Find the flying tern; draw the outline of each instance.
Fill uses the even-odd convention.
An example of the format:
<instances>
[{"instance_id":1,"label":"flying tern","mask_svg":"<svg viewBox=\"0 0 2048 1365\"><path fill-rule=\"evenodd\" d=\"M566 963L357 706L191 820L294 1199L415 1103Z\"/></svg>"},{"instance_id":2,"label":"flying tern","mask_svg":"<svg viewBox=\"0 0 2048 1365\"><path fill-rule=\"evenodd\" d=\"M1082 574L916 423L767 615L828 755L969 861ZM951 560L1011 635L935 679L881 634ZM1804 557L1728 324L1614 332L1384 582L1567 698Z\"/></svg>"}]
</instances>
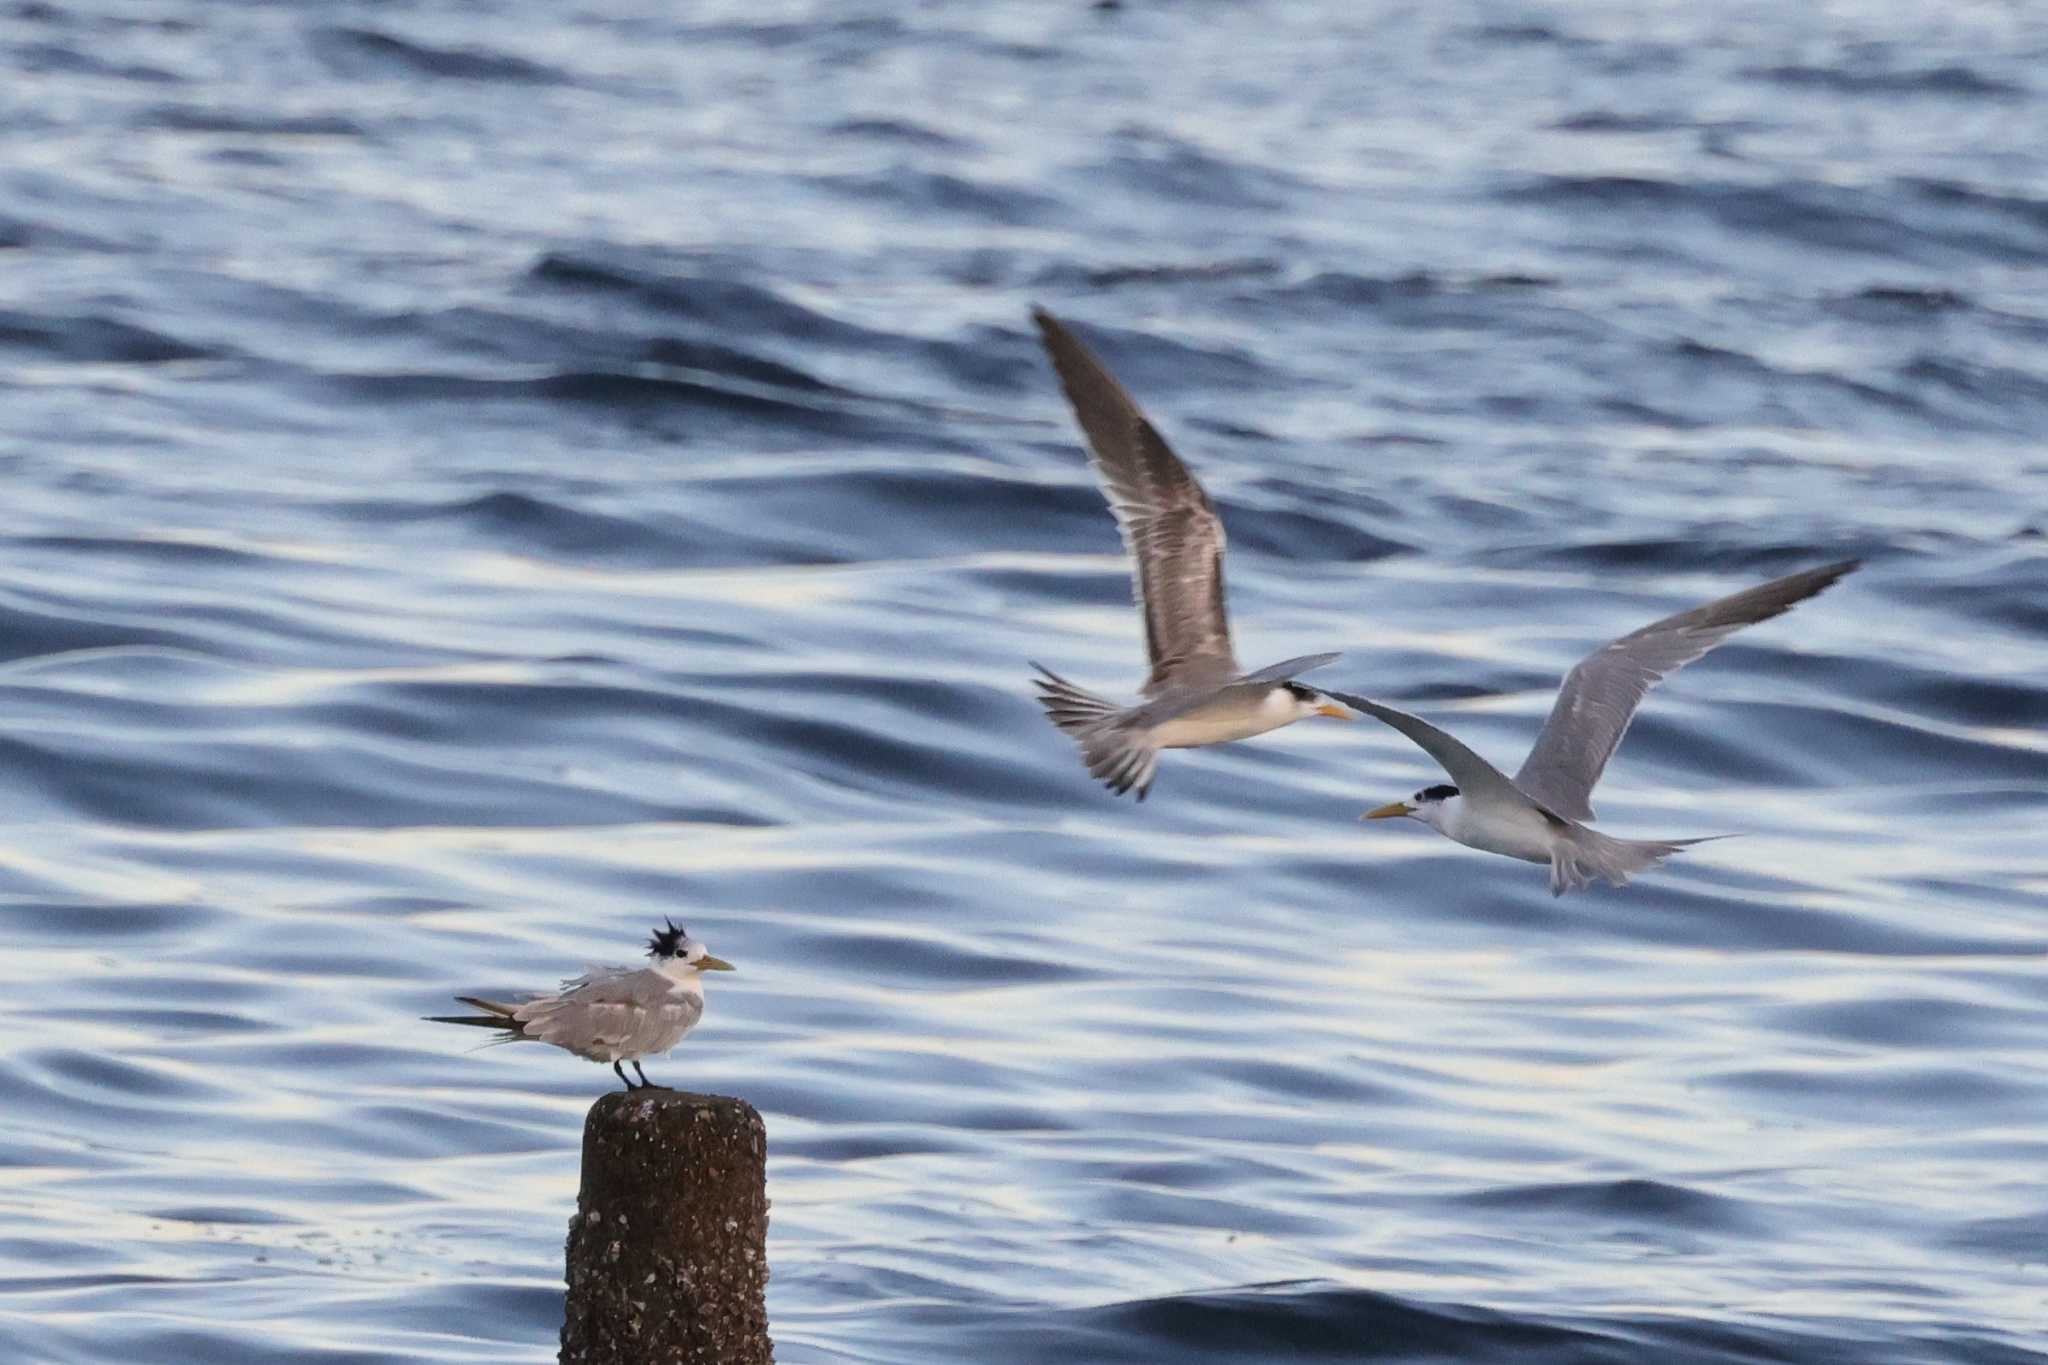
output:
<instances>
[{"instance_id":1,"label":"flying tern","mask_svg":"<svg viewBox=\"0 0 2048 1365\"><path fill-rule=\"evenodd\" d=\"M597 1063L608 1063L628 1089L667 1089L647 1081L639 1059L670 1050L699 1022L704 1010L701 972L735 970L730 964L708 954L705 946L671 921L655 931L648 946L649 967L602 967L563 982L559 990L515 1003L456 997L483 1014L428 1017L428 1021L495 1029L502 1035L493 1042L532 1040L548 1043ZM631 1062L641 1082L637 1087L622 1069L621 1062Z\"/></svg>"},{"instance_id":2,"label":"flying tern","mask_svg":"<svg viewBox=\"0 0 2048 1365\"><path fill-rule=\"evenodd\" d=\"M1700 839L1630 840L1611 837L1592 829L1591 792L1648 690L1666 675L1706 654L1738 629L1778 616L1858 568L1860 561L1848 560L1780 578L1655 622L1598 648L1570 671L1535 746L1512 780L1450 734L1414 716L1368 699L1338 693L1344 702L1403 733L1438 762L1455 783L1434 785L1366 813L1364 819L1412 818L1467 846L1549 866L1552 895L1582 888L1601 878L1616 886Z\"/></svg>"},{"instance_id":3,"label":"flying tern","mask_svg":"<svg viewBox=\"0 0 2048 1365\"><path fill-rule=\"evenodd\" d=\"M1049 357L1091 449L1092 460L1132 563L1135 600L1143 618L1151 669L1136 704L1125 706L1087 691L1035 663L1038 698L1052 722L1076 741L1089 772L1120 795L1135 789L1142 802L1153 782L1161 749L1198 747L1249 738L1315 715L1350 720L1357 715L1332 697L1293 680L1299 675L1337 660L1339 653L1314 653L1247 673L1236 660L1226 616L1223 571L1224 529L1207 494L1106 366L1049 311L1032 309Z\"/></svg>"}]
</instances>

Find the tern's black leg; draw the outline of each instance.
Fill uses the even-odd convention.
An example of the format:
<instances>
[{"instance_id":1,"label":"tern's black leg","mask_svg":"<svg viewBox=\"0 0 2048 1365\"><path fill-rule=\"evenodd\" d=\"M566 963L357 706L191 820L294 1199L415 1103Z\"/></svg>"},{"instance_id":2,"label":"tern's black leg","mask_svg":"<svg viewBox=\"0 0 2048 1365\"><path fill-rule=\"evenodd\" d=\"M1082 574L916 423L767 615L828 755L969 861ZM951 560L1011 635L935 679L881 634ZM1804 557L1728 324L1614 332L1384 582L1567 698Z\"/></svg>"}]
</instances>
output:
<instances>
[{"instance_id":1,"label":"tern's black leg","mask_svg":"<svg viewBox=\"0 0 2048 1365\"><path fill-rule=\"evenodd\" d=\"M613 1064L613 1069L628 1091L638 1088L622 1069L619 1062L615 1060Z\"/></svg>"},{"instance_id":2,"label":"tern's black leg","mask_svg":"<svg viewBox=\"0 0 2048 1365\"><path fill-rule=\"evenodd\" d=\"M640 1078L642 1088L648 1088L668 1090L670 1087L655 1084L647 1080L640 1062L636 1059L633 1063L636 1072Z\"/></svg>"}]
</instances>

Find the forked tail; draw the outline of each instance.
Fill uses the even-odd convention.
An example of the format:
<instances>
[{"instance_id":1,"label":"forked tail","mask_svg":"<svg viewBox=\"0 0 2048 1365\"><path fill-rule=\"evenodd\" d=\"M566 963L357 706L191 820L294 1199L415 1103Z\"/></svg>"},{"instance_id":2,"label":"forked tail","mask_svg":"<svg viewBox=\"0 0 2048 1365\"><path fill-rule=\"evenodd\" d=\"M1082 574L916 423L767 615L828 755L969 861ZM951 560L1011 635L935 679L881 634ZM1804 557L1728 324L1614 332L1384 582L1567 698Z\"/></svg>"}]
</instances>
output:
<instances>
[{"instance_id":1,"label":"forked tail","mask_svg":"<svg viewBox=\"0 0 2048 1365\"><path fill-rule=\"evenodd\" d=\"M1039 676L1034 679L1039 701L1052 723L1076 739L1090 773L1119 795L1136 789L1138 800L1143 801L1156 775L1158 752L1141 735L1126 727L1106 724L1123 709L1114 702L1079 687L1035 663Z\"/></svg>"},{"instance_id":2,"label":"forked tail","mask_svg":"<svg viewBox=\"0 0 2048 1365\"><path fill-rule=\"evenodd\" d=\"M1114 702L1085 690L1060 677L1041 665L1032 663L1039 675L1033 681L1038 690L1038 699L1051 721L1062 730L1074 735L1121 709Z\"/></svg>"},{"instance_id":3,"label":"forked tail","mask_svg":"<svg viewBox=\"0 0 2048 1365\"><path fill-rule=\"evenodd\" d=\"M1730 835L1673 840L1629 840L1608 836L1583 826L1575 826L1552 847L1550 890L1555 897L1584 888L1599 879L1618 887L1626 884L1630 878L1688 847Z\"/></svg>"},{"instance_id":4,"label":"forked tail","mask_svg":"<svg viewBox=\"0 0 2048 1365\"><path fill-rule=\"evenodd\" d=\"M516 1006L472 997L456 997L461 1002L485 1012L477 1015L453 1016L425 1016L423 1021L494 1029L503 1035L490 1041L499 1043L515 1041L525 1037L524 1026L515 1016Z\"/></svg>"}]
</instances>

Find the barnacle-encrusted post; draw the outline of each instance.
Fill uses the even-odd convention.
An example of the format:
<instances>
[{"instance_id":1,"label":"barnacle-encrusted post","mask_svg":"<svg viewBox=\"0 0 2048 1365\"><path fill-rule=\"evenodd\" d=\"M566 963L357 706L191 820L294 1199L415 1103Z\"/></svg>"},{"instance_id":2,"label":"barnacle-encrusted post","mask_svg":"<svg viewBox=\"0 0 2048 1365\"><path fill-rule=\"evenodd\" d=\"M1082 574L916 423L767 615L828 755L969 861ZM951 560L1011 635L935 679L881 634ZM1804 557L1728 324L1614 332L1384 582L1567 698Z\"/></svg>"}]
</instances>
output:
<instances>
[{"instance_id":1,"label":"barnacle-encrusted post","mask_svg":"<svg viewBox=\"0 0 2048 1365\"><path fill-rule=\"evenodd\" d=\"M559 1354L562 1365L769 1365L773 1357L765 1310L766 1256L765 1128L756 1110L738 1099L662 1090L608 1093L592 1107L586 1121L579 1201L567 1241L567 1304Z\"/></svg>"}]
</instances>

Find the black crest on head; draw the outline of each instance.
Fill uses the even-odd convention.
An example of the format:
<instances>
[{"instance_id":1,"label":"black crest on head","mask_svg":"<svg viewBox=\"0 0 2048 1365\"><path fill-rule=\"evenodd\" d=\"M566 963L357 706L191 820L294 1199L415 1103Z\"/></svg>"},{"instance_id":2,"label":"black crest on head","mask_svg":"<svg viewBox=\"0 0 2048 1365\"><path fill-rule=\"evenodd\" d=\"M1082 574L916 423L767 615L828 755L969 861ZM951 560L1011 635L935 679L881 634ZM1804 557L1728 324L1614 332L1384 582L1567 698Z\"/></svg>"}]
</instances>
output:
<instances>
[{"instance_id":1,"label":"black crest on head","mask_svg":"<svg viewBox=\"0 0 2048 1365\"><path fill-rule=\"evenodd\" d=\"M1419 793L1420 797L1425 800L1443 801L1459 795L1458 787L1447 784L1439 784L1428 788Z\"/></svg>"},{"instance_id":2,"label":"black crest on head","mask_svg":"<svg viewBox=\"0 0 2048 1365\"><path fill-rule=\"evenodd\" d=\"M1297 682L1290 681L1281 685L1299 701L1307 702L1315 700L1317 695L1314 690Z\"/></svg>"},{"instance_id":3,"label":"black crest on head","mask_svg":"<svg viewBox=\"0 0 2048 1365\"><path fill-rule=\"evenodd\" d=\"M665 928L655 930L649 942L649 955L656 957L672 958L681 954L683 941L687 938L687 931L668 920Z\"/></svg>"}]
</instances>

